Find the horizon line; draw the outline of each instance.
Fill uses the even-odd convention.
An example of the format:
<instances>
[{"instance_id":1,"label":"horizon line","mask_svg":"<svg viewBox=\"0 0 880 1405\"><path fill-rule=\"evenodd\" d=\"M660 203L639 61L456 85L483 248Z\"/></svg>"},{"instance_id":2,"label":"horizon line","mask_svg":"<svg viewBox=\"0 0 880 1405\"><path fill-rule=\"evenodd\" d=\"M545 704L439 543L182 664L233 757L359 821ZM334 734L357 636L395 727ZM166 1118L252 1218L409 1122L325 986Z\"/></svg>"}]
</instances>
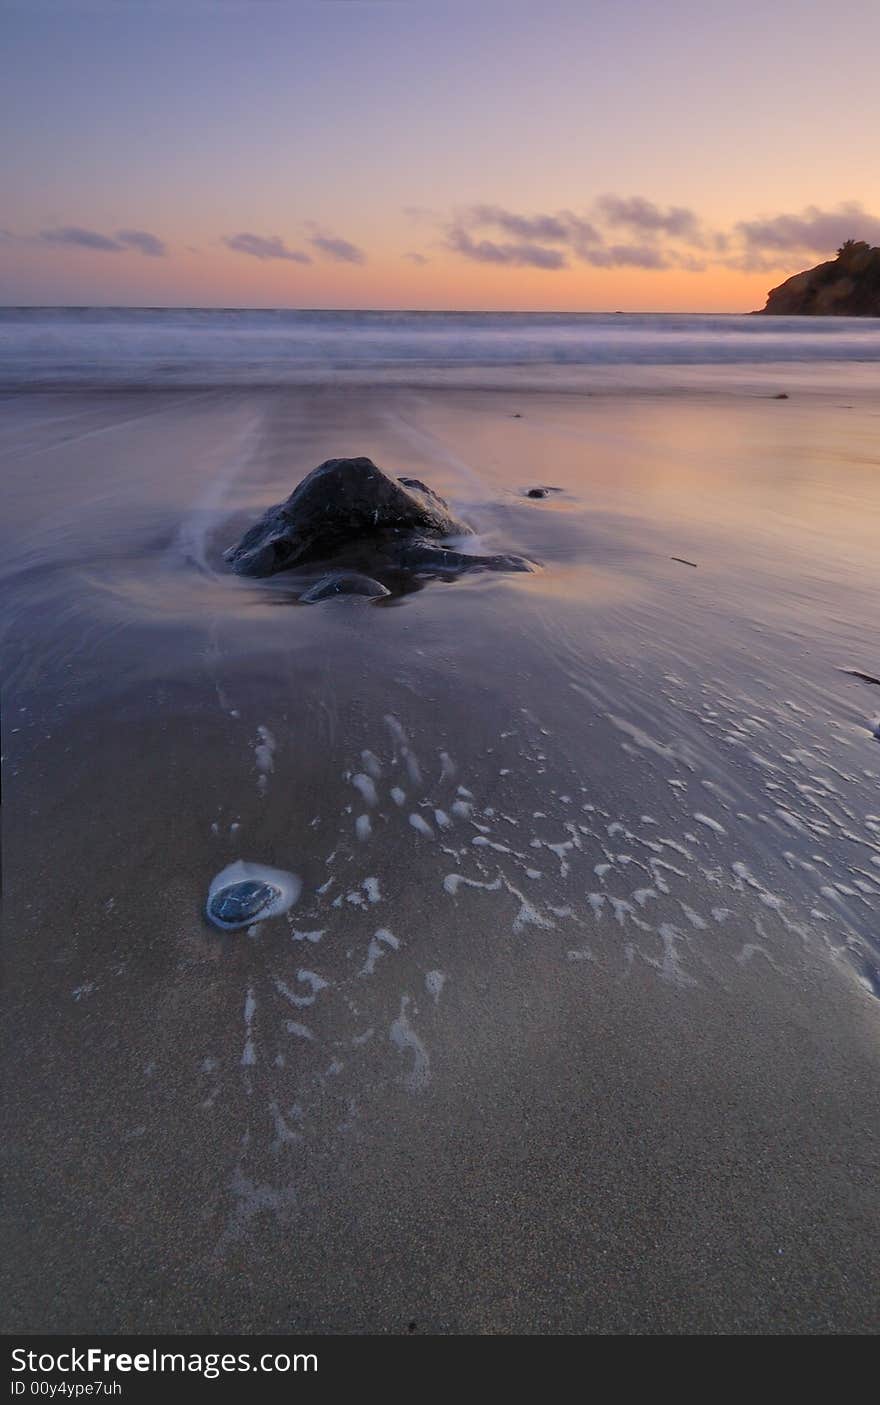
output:
<instances>
[{"instance_id":1,"label":"horizon line","mask_svg":"<svg viewBox=\"0 0 880 1405\"><path fill-rule=\"evenodd\" d=\"M322 313L351 312L411 315L430 314L434 315L601 316L727 316L734 317L755 315L760 309L737 311L705 308L700 310L669 309L659 310L635 309L627 310L615 308L601 309L542 308L470 308L422 307L418 308L347 306L258 306L242 304L213 304L183 303L175 304L75 303L0 303L0 311L49 311L58 310L83 311L217 311Z\"/></svg>"}]
</instances>

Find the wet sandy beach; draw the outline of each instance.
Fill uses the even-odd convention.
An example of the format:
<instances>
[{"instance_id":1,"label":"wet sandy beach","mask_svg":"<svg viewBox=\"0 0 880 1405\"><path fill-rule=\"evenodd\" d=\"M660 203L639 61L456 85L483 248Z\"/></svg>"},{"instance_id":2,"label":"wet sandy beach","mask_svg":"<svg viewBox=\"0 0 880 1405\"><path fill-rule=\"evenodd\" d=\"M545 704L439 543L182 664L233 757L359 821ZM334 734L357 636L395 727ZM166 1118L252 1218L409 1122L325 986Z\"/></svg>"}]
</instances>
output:
<instances>
[{"instance_id":1,"label":"wet sandy beach","mask_svg":"<svg viewBox=\"0 0 880 1405\"><path fill-rule=\"evenodd\" d=\"M868 1332L877 1328L880 957L880 687L853 675L880 676L877 622L880 398L860 368L836 367L787 379L718 373L681 393L659 384L589 393L364 386L23 392L2 395L3 848L6 1039L6 1330L433 1332ZM303 608L290 580L242 581L223 568L222 549L325 457L356 453L431 483L476 530L480 544L540 560L536 575L479 575L375 602L348 598ZM202 915L211 878L238 857L295 873L303 890L290 911L245 933L220 934ZM534 483L561 489L542 501L523 496Z\"/></svg>"}]
</instances>

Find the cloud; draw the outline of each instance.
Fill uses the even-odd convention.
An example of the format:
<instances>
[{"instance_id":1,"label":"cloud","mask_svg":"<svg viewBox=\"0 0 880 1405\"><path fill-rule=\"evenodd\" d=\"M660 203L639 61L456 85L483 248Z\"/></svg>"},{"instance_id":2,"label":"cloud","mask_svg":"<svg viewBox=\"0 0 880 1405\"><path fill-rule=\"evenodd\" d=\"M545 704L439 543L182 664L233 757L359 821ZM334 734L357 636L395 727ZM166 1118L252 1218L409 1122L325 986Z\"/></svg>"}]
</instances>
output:
<instances>
[{"instance_id":1,"label":"cloud","mask_svg":"<svg viewBox=\"0 0 880 1405\"><path fill-rule=\"evenodd\" d=\"M567 210L557 212L523 215L498 206L488 205L475 205L457 215L454 227L460 229L494 229L524 244L563 244L579 257L583 257L584 251L602 242L602 236L592 222ZM539 266L565 267L567 262L563 259L561 263L543 263Z\"/></svg>"},{"instance_id":2,"label":"cloud","mask_svg":"<svg viewBox=\"0 0 880 1405\"><path fill-rule=\"evenodd\" d=\"M721 261L724 267L738 272L755 273L767 273L790 269L794 270L795 265L802 267L808 256L802 254L798 257L776 254L768 258L754 250L742 252L732 253Z\"/></svg>"},{"instance_id":3,"label":"cloud","mask_svg":"<svg viewBox=\"0 0 880 1405\"><path fill-rule=\"evenodd\" d=\"M570 238L573 251L580 258L587 258L589 250L603 242L603 235L594 224L586 220L572 215L569 219Z\"/></svg>"},{"instance_id":4,"label":"cloud","mask_svg":"<svg viewBox=\"0 0 880 1405\"><path fill-rule=\"evenodd\" d=\"M606 222L613 227L625 227L651 237L664 234L691 244L702 246L704 238L699 219L693 211L685 207L671 206L665 211L652 202L638 196L624 198L609 193L599 198L597 208Z\"/></svg>"},{"instance_id":5,"label":"cloud","mask_svg":"<svg viewBox=\"0 0 880 1405\"><path fill-rule=\"evenodd\" d=\"M290 250L279 236L264 237L251 233L243 232L230 236L224 236L223 243L231 250L251 256L260 260L279 260L292 261L309 265L312 261L308 254L297 250Z\"/></svg>"},{"instance_id":6,"label":"cloud","mask_svg":"<svg viewBox=\"0 0 880 1405\"><path fill-rule=\"evenodd\" d=\"M105 252L119 252L123 247L119 242L96 231L76 226L66 226L61 228L43 231L40 236L44 241L54 244L78 247Z\"/></svg>"},{"instance_id":7,"label":"cloud","mask_svg":"<svg viewBox=\"0 0 880 1405\"><path fill-rule=\"evenodd\" d=\"M342 238L329 236L316 232L310 238L310 243L323 254L334 260L354 264L363 264L366 259L364 252L354 244Z\"/></svg>"},{"instance_id":8,"label":"cloud","mask_svg":"<svg viewBox=\"0 0 880 1405\"><path fill-rule=\"evenodd\" d=\"M863 239L872 244L880 244L880 219L865 211L858 202L845 202L835 209L827 211L811 205L798 214L780 214L772 217L737 222L734 233L744 248L735 260L736 266L761 270L782 266L774 255L803 253L832 255L847 238Z\"/></svg>"},{"instance_id":9,"label":"cloud","mask_svg":"<svg viewBox=\"0 0 880 1405\"><path fill-rule=\"evenodd\" d=\"M467 217L468 223L476 227L483 226L495 227L517 238L527 240L568 241L568 227L559 216L538 214L533 216L523 216L496 206L479 205L472 208Z\"/></svg>"},{"instance_id":10,"label":"cloud","mask_svg":"<svg viewBox=\"0 0 880 1405\"><path fill-rule=\"evenodd\" d=\"M638 197L627 200L609 196L597 203L610 223L629 224L641 230L645 237L634 243L605 243L605 236L594 220L565 209L554 213L522 214L494 205L475 205L459 213L447 232L447 246L470 260L487 263L528 266L551 270L568 269L572 257L595 267L636 267L646 269L664 269L676 263L689 267L693 264L659 245L658 235L684 231L694 243L699 223L691 211L674 208L665 213ZM497 230L511 237L509 242L477 236L484 229Z\"/></svg>"},{"instance_id":11,"label":"cloud","mask_svg":"<svg viewBox=\"0 0 880 1405\"><path fill-rule=\"evenodd\" d=\"M126 246L135 249L146 256L153 257L164 257L167 251L165 243L156 236L146 231L138 230L120 230L117 234L117 241Z\"/></svg>"},{"instance_id":12,"label":"cloud","mask_svg":"<svg viewBox=\"0 0 880 1405\"><path fill-rule=\"evenodd\" d=\"M447 244L456 252L477 262L538 267L547 270L558 270L570 267L570 256L596 267L636 267L648 269L667 268L675 259L651 240L635 243L606 244L602 233L591 220L568 211L546 214L521 215L498 206L476 205L461 213L448 231ZM517 242L504 242L478 237L472 232L489 227L514 237Z\"/></svg>"},{"instance_id":13,"label":"cloud","mask_svg":"<svg viewBox=\"0 0 880 1405\"><path fill-rule=\"evenodd\" d=\"M120 252L130 249L150 257L162 257L167 252L165 242L151 233L141 230L119 230L114 238L90 229L77 226L65 226L60 228L41 231L40 237L43 241L53 244L82 248L102 252Z\"/></svg>"},{"instance_id":14,"label":"cloud","mask_svg":"<svg viewBox=\"0 0 880 1405\"><path fill-rule=\"evenodd\" d=\"M461 225L451 227L448 233L447 243L449 248L472 261L497 265L528 266L546 270L557 270L567 266L567 260L563 251L528 242L512 243L499 243L486 239L475 240Z\"/></svg>"},{"instance_id":15,"label":"cloud","mask_svg":"<svg viewBox=\"0 0 880 1405\"><path fill-rule=\"evenodd\" d=\"M740 221L725 229L713 229L695 210L678 205L661 206L641 196L603 194L581 215L568 210L545 213L524 213L484 202L455 211L445 228L445 245L463 257L486 264L531 266L551 270L567 269L575 259L596 268L678 269L697 274L712 266L751 272L798 268L817 255L828 257L849 237L880 245L880 219L852 200L828 211L812 206L797 214L785 214Z\"/></svg>"},{"instance_id":16,"label":"cloud","mask_svg":"<svg viewBox=\"0 0 880 1405\"><path fill-rule=\"evenodd\" d=\"M487 202L460 207L445 214L425 207L410 207L406 213L430 232L414 231L412 236L434 252L431 229L439 236L439 246L476 264L557 272L582 264L597 269L680 270L697 274L713 266L749 273L779 271L787 274L832 255L846 239L861 239L880 246L880 218L852 200L829 209L809 206L799 212L785 212L740 220L717 229L687 206L658 204L641 196L605 193L575 210L522 211ZM145 229L120 229L110 234L86 227L68 224L20 236L0 228L0 244L14 239L105 253L132 253L151 258L163 258L170 250L161 238ZM221 238L227 248L262 261L284 261L311 265L314 253L288 247L280 236L241 232ZM357 245L326 230L315 221L305 221L304 234L312 251L338 263L358 265L366 263L366 253ZM429 256L413 248L399 256L418 268L431 262Z\"/></svg>"},{"instance_id":17,"label":"cloud","mask_svg":"<svg viewBox=\"0 0 880 1405\"><path fill-rule=\"evenodd\" d=\"M584 256L586 261L597 267L631 267L656 270L670 267L673 262L680 262L655 245L612 245L595 250Z\"/></svg>"}]
</instances>

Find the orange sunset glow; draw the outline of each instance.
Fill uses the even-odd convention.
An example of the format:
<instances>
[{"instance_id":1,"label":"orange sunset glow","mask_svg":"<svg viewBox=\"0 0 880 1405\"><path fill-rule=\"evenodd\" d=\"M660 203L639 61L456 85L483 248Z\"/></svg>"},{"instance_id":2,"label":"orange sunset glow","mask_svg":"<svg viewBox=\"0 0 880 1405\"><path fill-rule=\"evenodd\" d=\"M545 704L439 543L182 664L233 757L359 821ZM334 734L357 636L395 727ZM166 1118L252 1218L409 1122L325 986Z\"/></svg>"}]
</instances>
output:
<instances>
[{"instance_id":1,"label":"orange sunset glow","mask_svg":"<svg viewBox=\"0 0 880 1405\"><path fill-rule=\"evenodd\" d=\"M830 256L844 238L880 241L880 189L870 114L849 96L873 65L874 44L853 45L816 8L751 1L733 11L679 0L661 10L652 5L510 4L403 6L378 2L361 4L137 6L7 5L2 94L22 141L7 154L0 245L0 296L5 302L291 307L743 312L761 305L769 288L800 267ZM866 31L877 31L878 10L867 2L851 6ZM822 103L805 97L821 67Z\"/></svg>"}]
</instances>

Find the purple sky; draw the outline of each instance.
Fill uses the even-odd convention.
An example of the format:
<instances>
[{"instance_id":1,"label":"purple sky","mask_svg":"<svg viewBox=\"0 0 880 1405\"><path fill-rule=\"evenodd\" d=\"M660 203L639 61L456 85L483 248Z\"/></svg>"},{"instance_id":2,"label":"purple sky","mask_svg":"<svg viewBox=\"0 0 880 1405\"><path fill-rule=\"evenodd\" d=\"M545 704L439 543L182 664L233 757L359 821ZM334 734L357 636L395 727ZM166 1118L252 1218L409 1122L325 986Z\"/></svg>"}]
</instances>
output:
<instances>
[{"instance_id":1,"label":"purple sky","mask_svg":"<svg viewBox=\"0 0 880 1405\"><path fill-rule=\"evenodd\" d=\"M849 235L880 243L879 85L880 7L875 0L843 0L832 8L802 0L652 2L392 0L112 0L1 0L0 95L3 134L0 224L0 301L19 302L330 306L738 309L760 304L769 285L831 253Z\"/></svg>"}]
</instances>

